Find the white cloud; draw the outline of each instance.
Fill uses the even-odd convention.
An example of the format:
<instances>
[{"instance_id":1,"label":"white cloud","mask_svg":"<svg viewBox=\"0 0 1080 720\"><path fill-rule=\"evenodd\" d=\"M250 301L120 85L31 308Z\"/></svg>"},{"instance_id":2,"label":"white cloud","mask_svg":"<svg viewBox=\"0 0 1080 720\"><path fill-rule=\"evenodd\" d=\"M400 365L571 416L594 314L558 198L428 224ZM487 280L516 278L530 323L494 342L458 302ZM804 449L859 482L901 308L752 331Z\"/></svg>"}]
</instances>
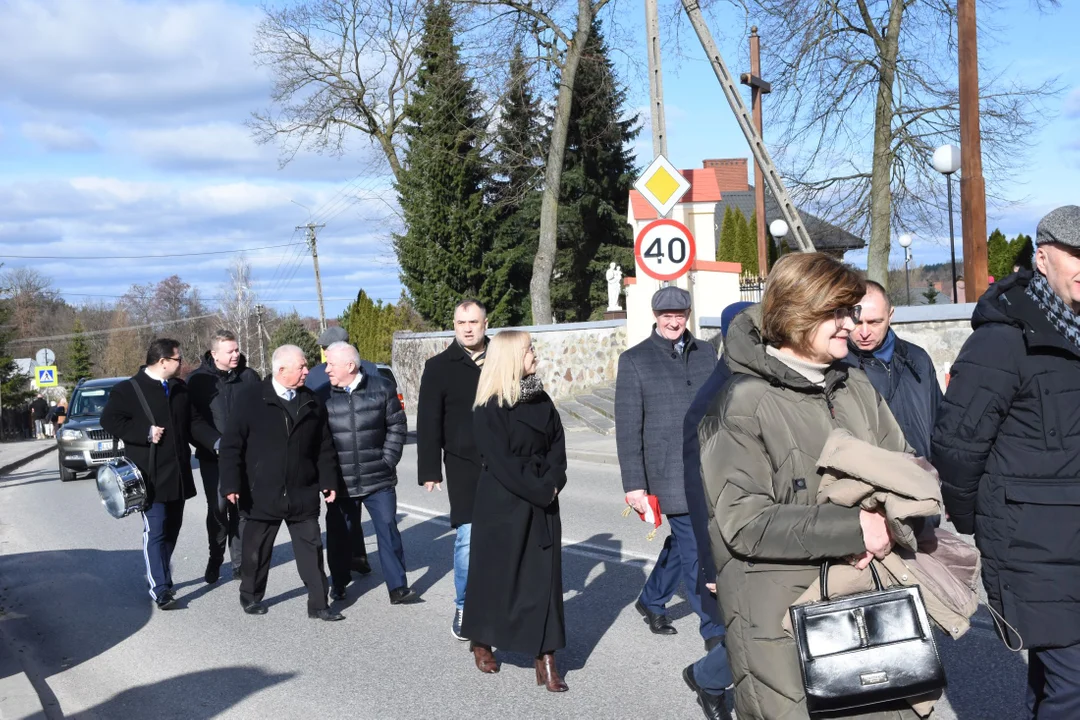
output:
<instances>
[{"instance_id":1,"label":"white cloud","mask_svg":"<svg viewBox=\"0 0 1080 720\"><path fill-rule=\"evenodd\" d=\"M128 132L120 142L155 166L206 167L219 167L224 165L247 164L266 160L266 152L254 142L249 131L243 125L221 122L212 122L203 124L166 128L139 129Z\"/></svg>"},{"instance_id":2,"label":"white cloud","mask_svg":"<svg viewBox=\"0 0 1080 720\"><path fill-rule=\"evenodd\" d=\"M22 124L20 129L23 136L51 152L85 152L99 150L99 144L91 134L79 128L65 126L53 123L37 123L30 122Z\"/></svg>"},{"instance_id":3,"label":"white cloud","mask_svg":"<svg viewBox=\"0 0 1080 720\"><path fill-rule=\"evenodd\" d=\"M268 83L265 74L254 66L250 54L253 31L259 17L259 9L210 0L175 3L122 0L56 0L48 3L35 0L11 0L0 4L0 84L3 94L22 104L42 110L90 113L121 118L197 116L231 105L241 117L252 104L266 102Z\"/></svg>"}]
</instances>

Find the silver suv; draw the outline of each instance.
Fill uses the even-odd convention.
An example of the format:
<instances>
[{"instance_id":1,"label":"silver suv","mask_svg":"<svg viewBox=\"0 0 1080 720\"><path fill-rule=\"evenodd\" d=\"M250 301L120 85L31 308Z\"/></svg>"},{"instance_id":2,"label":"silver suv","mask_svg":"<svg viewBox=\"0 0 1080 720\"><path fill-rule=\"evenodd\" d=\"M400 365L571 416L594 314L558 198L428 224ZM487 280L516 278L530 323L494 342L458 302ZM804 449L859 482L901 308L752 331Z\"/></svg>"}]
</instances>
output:
<instances>
[{"instance_id":1,"label":"silver suv","mask_svg":"<svg viewBox=\"0 0 1080 720\"><path fill-rule=\"evenodd\" d=\"M100 417L113 387L127 378L106 378L82 381L75 389L69 402L67 416L57 435L60 479L64 482L74 480L79 472L91 472L116 456L123 455L123 442L118 442L118 448L114 453L112 436L101 428Z\"/></svg>"}]
</instances>

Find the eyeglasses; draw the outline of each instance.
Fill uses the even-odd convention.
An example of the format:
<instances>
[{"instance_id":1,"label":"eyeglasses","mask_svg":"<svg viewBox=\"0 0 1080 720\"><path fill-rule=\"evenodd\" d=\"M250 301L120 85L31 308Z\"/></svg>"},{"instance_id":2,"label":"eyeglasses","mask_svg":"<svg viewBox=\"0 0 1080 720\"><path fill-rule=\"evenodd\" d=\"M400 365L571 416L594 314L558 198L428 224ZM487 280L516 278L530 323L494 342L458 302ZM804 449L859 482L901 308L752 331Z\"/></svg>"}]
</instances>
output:
<instances>
[{"instance_id":1,"label":"eyeglasses","mask_svg":"<svg viewBox=\"0 0 1080 720\"><path fill-rule=\"evenodd\" d=\"M855 325L860 322L862 309L861 305L855 305L853 306L836 308L833 312L833 318L837 329L841 329L849 317Z\"/></svg>"},{"instance_id":2,"label":"eyeglasses","mask_svg":"<svg viewBox=\"0 0 1080 720\"><path fill-rule=\"evenodd\" d=\"M162 359L176 361L178 364L183 362L182 361L182 356L178 356L174 357L168 357Z\"/></svg>"}]
</instances>

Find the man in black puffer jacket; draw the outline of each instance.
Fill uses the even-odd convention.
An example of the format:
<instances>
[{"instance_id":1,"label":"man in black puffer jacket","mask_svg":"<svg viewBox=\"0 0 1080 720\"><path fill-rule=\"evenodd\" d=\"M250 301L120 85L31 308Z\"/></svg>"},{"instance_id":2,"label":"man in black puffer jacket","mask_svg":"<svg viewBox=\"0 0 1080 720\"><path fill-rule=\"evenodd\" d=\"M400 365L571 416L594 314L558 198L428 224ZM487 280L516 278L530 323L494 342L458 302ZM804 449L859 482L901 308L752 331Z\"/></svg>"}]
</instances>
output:
<instances>
[{"instance_id":1,"label":"man in black puffer jacket","mask_svg":"<svg viewBox=\"0 0 1080 720\"><path fill-rule=\"evenodd\" d=\"M402 543L396 520L396 467L400 460L407 432L406 418L395 387L381 376L362 372L359 354L356 348L344 342L335 342L326 349L326 369L330 382L318 391L328 411L330 428L343 480L338 502L328 507L326 520L328 559L332 584L331 596L342 600L351 574L352 547L351 534L360 531L360 503L370 512L378 542L380 563L392 605L418 600L416 593L408 587Z\"/></svg>"},{"instance_id":2,"label":"man in black puffer jacket","mask_svg":"<svg viewBox=\"0 0 1080 720\"><path fill-rule=\"evenodd\" d=\"M945 506L959 532L973 533L983 557L983 578L991 607L1006 621L998 627L1009 647L1029 649L1028 698L1030 716L1039 720L1080 718L1080 316L1080 207L1070 206L1050 212L1037 226L1036 272L1023 270L995 283L978 302L972 321L975 330L952 367L950 381L933 436L933 461L940 473Z\"/></svg>"},{"instance_id":3,"label":"man in black puffer jacket","mask_svg":"<svg viewBox=\"0 0 1080 720\"><path fill-rule=\"evenodd\" d=\"M242 519L237 508L220 495L218 487L220 472L217 451L234 404L236 394L242 385L260 383L259 374L247 366L234 333L221 329L211 337L210 348L204 356L202 364L188 376L187 383L191 403L203 418L210 420L217 436L212 450L196 445L196 452L207 504L206 524L209 548L209 558L203 579L209 584L218 580L226 549L228 546L232 568L232 577L239 578L242 554L241 549Z\"/></svg>"}]
</instances>

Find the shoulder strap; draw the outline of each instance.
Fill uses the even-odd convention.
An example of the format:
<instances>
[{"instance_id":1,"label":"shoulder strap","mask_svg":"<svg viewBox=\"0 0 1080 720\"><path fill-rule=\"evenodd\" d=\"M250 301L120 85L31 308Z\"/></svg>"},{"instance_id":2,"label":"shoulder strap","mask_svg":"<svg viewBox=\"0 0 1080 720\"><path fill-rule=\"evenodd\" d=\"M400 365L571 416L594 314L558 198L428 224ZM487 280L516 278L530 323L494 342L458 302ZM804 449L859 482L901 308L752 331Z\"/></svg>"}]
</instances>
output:
<instances>
[{"instance_id":1,"label":"shoulder strap","mask_svg":"<svg viewBox=\"0 0 1080 720\"><path fill-rule=\"evenodd\" d=\"M150 422L151 427L156 425L153 415L142 389L138 384L134 376L128 381L134 390L136 395L143 410ZM155 469L156 445L151 441L149 451L149 466L146 471L151 474ZM115 455L118 444L118 438L113 436L113 450Z\"/></svg>"}]
</instances>

